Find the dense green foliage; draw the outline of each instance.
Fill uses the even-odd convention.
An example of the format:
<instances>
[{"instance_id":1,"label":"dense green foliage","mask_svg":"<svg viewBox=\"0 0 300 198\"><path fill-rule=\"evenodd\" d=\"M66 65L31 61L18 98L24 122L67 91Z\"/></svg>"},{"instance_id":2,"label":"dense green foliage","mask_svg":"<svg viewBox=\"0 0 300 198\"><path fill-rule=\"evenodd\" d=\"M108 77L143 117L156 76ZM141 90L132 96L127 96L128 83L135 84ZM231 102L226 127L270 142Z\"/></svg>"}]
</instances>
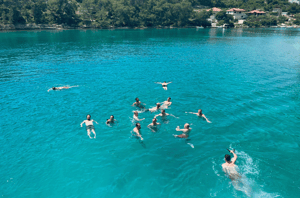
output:
<instances>
[{"instance_id":1,"label":"dense green foliage","mask_svg":"<svg viewBox=\"0 0 300 198\"><path fill-rule=\"evenodd\" d=\"M207 19L213 13L204 11L198 12L192 11L200 5L212 7L214 6L222 8L242 8L248 11L255 9L259 9L267 11L271 11L273 8L280 7L291 14L300 13L300 5L288 3L288 0L0 0L0 24L25 24L29 23L42 24L63 24L71 26L84 25L96 27L152 27L169 26L180 27L192 25L195 26L211 26ZM256 26L260 24L274 24L273 18L260 17L259 19L250 18L247 23L252 26ZM219 24L227 24L233 27L233 19L224 12L220 12L217 17ZM280 18L280 23L286 19Z\"/></svg>"},{"instance_id":2,"label":"dense green foliage","mask_svg":"<svg viewBox=\"0 0 300 198\"><path fill-rule=\"evenodd\" d=\"M251 16L249 17L248 17L246 21L245 20L244 24L250 27L258 27L263 26L267 27L272 26L276 26L277 24L277 17L271 16L270 17L266 16L261 16L257 17L255 16Z\"/></svg>"}]
</instances>

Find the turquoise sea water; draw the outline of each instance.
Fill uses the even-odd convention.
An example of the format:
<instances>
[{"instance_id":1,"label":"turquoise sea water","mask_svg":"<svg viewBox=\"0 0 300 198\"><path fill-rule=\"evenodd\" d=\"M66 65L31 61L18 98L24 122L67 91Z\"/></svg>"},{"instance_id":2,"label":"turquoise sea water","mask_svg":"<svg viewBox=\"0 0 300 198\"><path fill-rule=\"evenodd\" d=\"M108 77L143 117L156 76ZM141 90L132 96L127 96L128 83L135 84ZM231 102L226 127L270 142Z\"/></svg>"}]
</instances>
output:
<instances>
[{"instance_id":1,"label":"turquoise sea water","mask_svg":"<svg viewBox=\"0 0 300 198\"><path fill-rule=\"evenodd\" d=\"M300 197L300 153L299 149L300 139L300 62L300 29L173 29L171 30L89 30L0 32L0 98L1 128L0 139L1 151L0 192L2 197L113 197L247 197L246 193L235 189L231 181L222 171L221 166L224 161L224 154L228 154L226 148L235 148L238 155L237 164L243 177L244 186L239 186L252 197ZM172 96L173 105L167 112L180 118L158 119L163 124L155 134L146 127L156 113L144 112L138 116L146 119L140 122L142 126L143 143L131 136L131 131L134 127L131 119L135 108L130 106L136 96L150 108ZM89 139L84 128L79 127L87 114L91 114L93 119L99 122L95 126L97 139ZM190 140L175 139L171 134L181 134L174 129L179 125L181 129L186 122L191 123ZM208 123L194 115L185 114L185 110L196 112L199 107L212 123ZM105 121L112 113L119 124L111 127L105 126ZM46 92L52 86L79 86L67 90ZM172 81L166 92L161 86L153 83L157 81ZM194 144L195 148L191 148L186 142Z\"/></svg>"}]
</instances>

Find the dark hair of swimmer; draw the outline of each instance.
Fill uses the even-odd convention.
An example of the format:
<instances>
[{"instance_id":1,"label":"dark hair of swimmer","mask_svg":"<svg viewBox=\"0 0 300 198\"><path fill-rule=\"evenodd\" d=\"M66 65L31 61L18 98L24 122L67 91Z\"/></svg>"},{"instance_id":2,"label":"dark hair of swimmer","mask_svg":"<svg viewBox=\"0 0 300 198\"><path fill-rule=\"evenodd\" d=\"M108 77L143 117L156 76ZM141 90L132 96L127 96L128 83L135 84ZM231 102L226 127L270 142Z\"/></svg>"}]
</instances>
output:
<instances>
[{"instance_id":1,"label":"dark hair of swimmer","mask_svg":"<svg viewBox=\"0 0 300 198\"><path fill-rule=\"evenodd\" d=\"M89 113L87 116L87 120L90 120L91 119L91 115Z\"/></svg>"},{"instance_id":2,"label":"dark hair of swimmer","mask_svg":"<svg viewBox=\"0 0 300 198\"><path fill-rule=\"evenodd\" d=\"M56 87L53 87L52 90L56 90Z\"/></svg>"},{"instance_id":3,"label":"dark hair of swimmer","mask_svg":"<svg viewBox=\"0 0 300 198\"><path fill-rule=\"evenodd\" d=\"M163 82L166 83L166 81Z\"/></svg>"},{"instance_id":4,"label":"dark hair of swimmer","mask_svg":"<svg viewBox=\"0 0 300 198\"><path fill-rule=\"evenodd\" d=\"M138 123L136 123L136 127L139 129L141 129L141 125Z\"/></svg>"},{"instance_id":5,"label":"dark hair of swimmer","mask_svg":"<svg viewBox=\"0 0 300 198\"><path fill-rule=\"evenodd\" d=\"M137 101L140 99L138 97L134 99Z\"/></svg>"},{"instance_id":6,"label":"dark hair of swimmer","mask_svg":"<svg viewBox=\"0 0 300 198\"><path fill-rule=\"evenodd\" d=\"M225 160L228 162L232 161L231 160L231 156L227 154L225 156Z\"/></svg>"},{"instance_id":7,"label":"dark hair of swimmer","mask_svg":"<svg viewBox=\"0 0 300 198\"><path fill-rule=\"evenodd\" d=\"M160 105L160 104L158 103L156 104L159 109Z\"/></svg>"},{"instance_id":8,"label":"dark hair of swimmer","mask_svg":"<svg viewBox=\"0 0 300 198\"><path fill-rule=\"evenodd\" d=\"M161 112L164 113L165 113L165 112L164 108Z\"/></svg>"},{"instance_id":9,"label":"dark hair of swimmer","mask_svg":"<svg viewBox=\"0 0 300 198\"><path fill-rule=\"evenodd\" d=\"M114 120L114 116L112 115L111 116Z\"/></svg>"},{"instance_id":10,"label":"dark hair of swimmer","mask_svg":"<svg viewBox=\"0 0 300 198\"><path fill-rule=\"evenodd\" d=\"M171 100L171 97L167 98Z\"/></svg>"},{"instance_id":11,"label":"dark hair of swimmer","mask_svg":"<svg viewBox=\"0 0 300 198\"><path fill-rule=\"evenodd\" d=\"M153 122L158 120L155 118L154 117L152 121L153 121Z\"/></svg>"},{"instance_id":12,"label":"dark hair of swimmer","mask_svg":"<svg viewBox=\"0 0 300 198\"><path fill-rule=\"evenodd\" d=\"M202 110L200 109L198 110L200 115L202 115Z\"/></svg>"}]
</instances>

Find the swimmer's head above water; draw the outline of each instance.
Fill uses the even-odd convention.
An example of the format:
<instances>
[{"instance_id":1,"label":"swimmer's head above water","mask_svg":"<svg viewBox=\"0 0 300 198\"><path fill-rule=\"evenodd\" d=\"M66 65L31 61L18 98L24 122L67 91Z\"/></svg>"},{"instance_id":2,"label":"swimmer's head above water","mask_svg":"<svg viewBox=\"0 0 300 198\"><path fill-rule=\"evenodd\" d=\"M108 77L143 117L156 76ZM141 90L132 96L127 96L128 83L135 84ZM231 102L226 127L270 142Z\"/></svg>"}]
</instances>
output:
<instances>
[{"instance_id":1,"label":"swimmer's head above water","mask_svg":"<svg viewBox=\"0 0 300 198\"><path fill-rule=\"evenodd\" d=\"M87 120L90 120L91 119L91 115L88 114L87 116Z\"/></svg>"},{"instance_id":2,"label":"swimmer's head above water","mask_svg":"<svg viewBox=\"0 0 300 198\"><path fill-rule=\"evenodd\" d=\"M202 110L200 108L198 111L199 116L200 115L202 115Z\"/></svg>"},{"instance_id":3,"label":"swimmer's head above water","mask_svg":"<svg viewBox=\"0 0 300 198\"><path fill-rule=\"evenodd\" d=\"M184 126L185 129L189 129L190 126L187 122Z\"/></svg>"},{"instance_id":4,"label":"swimmer's head above water","mask_svg":"<svg viewBox=\"0 0 300 198\"><path fill-rule=\"evenodd\" d=\"M154 119L153 117L152 122L154 125L157 121L157 119L155 118Z\"/></svg>"},{"instance_id":5,"label":"swimmer's head above water","mask_svg":"<svg viewBox=\"0 0 300 198\"><path fill-rule=\"evenodd\" d=\"M139 102L139 98L135 98L136 102Z\"/></svg>"},{"instance_id":6,"label":"swimmer's head above water","mask_svg":"<svg viewBox=\"0 0 300 198\"><path fill-rule=\"evenodd\" d=\"M134 111L134 115L137 116L138 116L138 112L136 111Z\"/></svg>"},{"instance_id":7,"label":"swimmer's head above water","mask_svg":"<svg viewBox=\"0 0 300 198\"><path fill-rule=\"evenodd\" d=\"M56 90L56 87L53 87L52 90Z\"/></svg>"},{"instance_id":8,"label":"swimmer's head above water","mask_svg":"<svg viewBox=\"0 0 300 198\"><path fill-rule=\"evenodd\" d=\"M114 118L113 114L112 116L111 114L110 119L113 120Z\"/></svg>"},{"instance_id":9,"label":"swimmer's head above water","mask_svg":"<svg viewBox=\"0 0 300 198\"><path fill-rule=\"evenodd\" d=\"M136 123L136 125L137 129L141 129L141 127L140 123Z\"/></svg>"},{"instance_id":10,"label":"swimmer's head above water","mask_svg":"<svg viewBox=\"0 0 300 198\"><path fill-rule=\"evenodd\" d=\"M225 161L229 163L231 162L231 156L227 154L225 156Z\"/></svg>"},{"instance_id":11,"label":"swimmer's head above water","mask_svg":"<svg viewBox=\"0 0 300 198\"><path fill-rule=\"evenodd\" d=\"M160 103L156 103L156 107L159 108L160 108Z\"/></svg>"},{"instance_id":12,"label":"swimmer's head above water","mask_svg":"<svg viewBox=\"0 0 300 198\"><path fill-rule=\"evenodd\" d=\"M168 97L167 101L170 102L171 98L172 97Z\"/></svg>"},{"instance_id":13,"label":"swimmer's head above water","mask_svg":"<svg viewBox=\"0 0 300 198\"><path fill-rule=\"evenodd\" d=\"M163 114L165 114L165 110L163 108L161 111L161 114L165 115Z\"/></svg>"}]
</instances>

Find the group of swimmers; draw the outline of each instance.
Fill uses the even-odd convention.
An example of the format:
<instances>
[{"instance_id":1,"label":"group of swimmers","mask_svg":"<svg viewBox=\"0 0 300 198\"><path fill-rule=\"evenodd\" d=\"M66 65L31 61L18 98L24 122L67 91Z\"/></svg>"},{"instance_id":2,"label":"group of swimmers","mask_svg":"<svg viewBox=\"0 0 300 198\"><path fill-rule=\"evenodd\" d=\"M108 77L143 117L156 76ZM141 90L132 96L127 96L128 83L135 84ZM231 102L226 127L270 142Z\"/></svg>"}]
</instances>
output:
<instances>
[{"instance_id":1,"label":"group of swimmers","mask_svg":"<svg viewBox=\"0 0 300 198\"><path fill-rule=\"evenodd\" d=\"M131 105L137 107L144 111L143 112L150 111L152 113L161 109L161 113L154 116L151 123L147 126L152 132L155 132L156 127L161 124L157 122L157 117L161 116L163 118L169 115L175 117L174 115L166 113L164 110L171 106L172 102L170 97L161 104L156 102L156 106L146 110L145 105L147 104L140 102L139 98L135 98L135 102ZM229 177L233 182L235 188L239 190L237 187L237 183L241 181L240 179L241 177L237 171L235 163L237 159L237 155L235 154L235 150L227 150L235 156L231 160L231 156L227 154L225 156L225 163L222 164L222 169ZM87 115L87 119L80 124L81 128L84 123L86 124L87 135L92 139L91 132L94 134L94 138L96 138L96 134L95 129L93 123L94 121L97 125L99 123L92 119L91 120L91 115ZM173 135L174 137L183 138L187 139L192 128L190 128L190 124L186 123L182 130L178 125L175 131L180 131L183 133L179 135ZM133 131L137 137L143 141L143 138L140 132L141 128L141 124L137 122ZM205 119L209 123L211 123L203 113L200 108L197 113L191 112L184 112L187 113L194 114ZM106 120L106 124L109 125L114 123L117 121L112 114L109 119ZM134 121L141 121L146 118L140 119L138 117L138 111L134 111L133 117ZM54 87L48 90L57 90L68 89L72 87ZM167 90L167 85L172 82L167 83L165 82L163 83L157 82L155 83L162 84L163 90ZM248 195L247 191L244 192Z\"/></svg>"}]
</instances>

